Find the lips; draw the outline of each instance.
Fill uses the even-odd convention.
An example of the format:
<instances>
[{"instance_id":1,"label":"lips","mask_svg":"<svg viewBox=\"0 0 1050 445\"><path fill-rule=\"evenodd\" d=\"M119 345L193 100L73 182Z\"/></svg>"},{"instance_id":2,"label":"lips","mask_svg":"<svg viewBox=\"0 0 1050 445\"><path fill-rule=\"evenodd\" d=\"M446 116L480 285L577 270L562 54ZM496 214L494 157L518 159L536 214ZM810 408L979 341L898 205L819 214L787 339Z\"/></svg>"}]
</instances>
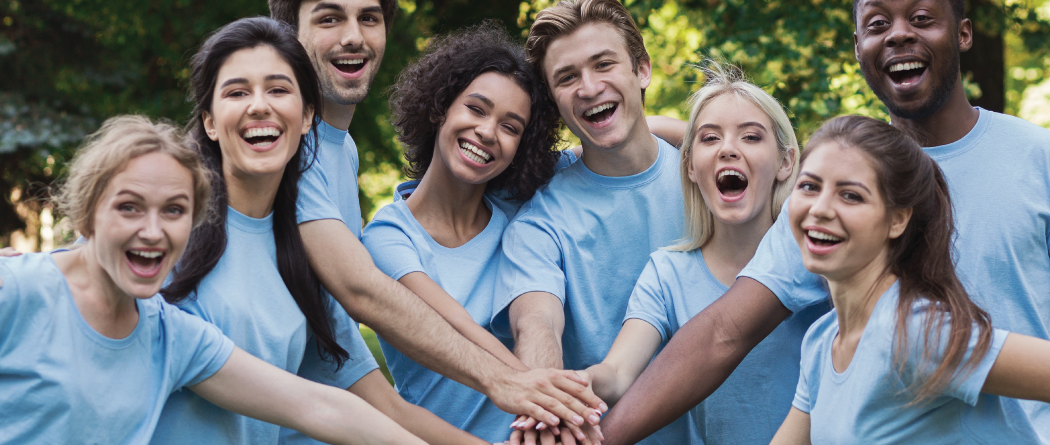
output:
<instances>
[{"instance_id":1,"label":"lips","mask_svg":"<svg viewBox=\"0 0 1050 445\"><path fill-rule=\"evenodd\" d=\"M928 68L929 64L925 61L911 57L906 58L894 58L884 65L883 71L893 84L897 87L907 87L919 83L922 79Z\"/></svg>"},{"instance_id":2,"label":"lips","mask_svg":"<svg viewBox=\"0 0 1050 445\"><path fill-rule=\"evenodd\" d=\"M601 124L610 120L618 107L618 104L611 102L606 102L589 108L583 112L583 119L593 124Z\"/></svg>"},{"instance_id":3,"label":"lips","mask_svg":"<svg viewBox=\"0 0 1050 445\"><path fill-rule=\"evenodd\" d=\"M746 192L749 182L747 176L739 169L727 167L719 170L716 176L716 187L722 199L728 202L733 202L742 199Z\"/></svg>"},{"instance_id":4,"label":"lips","mask_svg":"<svg viewBox=\"0 0 1050 445\"><path fill-rule=\"evenodd\" d=\"M458 140L460 155L478 165L485 165L492 161L493 156L489 151L470 141L463 139Z\"/></svg>"},{"instance_id":5,"label":"lips","mask_svg":"<svg viewBox=\"0 0 1050 445\"><path fill-rule=\"evenodd\" d=\"M354 74L360 72L364 67L367 61L367 59L363 57L355 57L351 58L346 58L333 60L332 64L338 71L349 74Z\"/></svg>"},{"instance_id":6,"label":"lips","mask_svg":"<svg viewBox=\"0 0 1050 445\"><path fill-rule=\"evenodd\" d=\"M159 274L166 254L163 250L151 249L130 249L125 252L125 254L129 268L136 276L143 278L154 278Z\"/></svg>"},{"instance_id":7,"label":"lips","mask_svg":"<svg viewBox=\"0 0 1050 445\"><path fill-rule=\"evenodd\" d=\"M259 149L266 149L273 145L280 137L284 132L280 129L271 125L252 125L241 130L241 138L251 145Z\"/></svg>"},{"instance_id":8,"label":"lips","mask_svg":"<svg viewBox=\"0 0 1050 445\"><path fill-rule=\"evenodd\" d=\"M811 253L818 255L827 255L836 249L845 239L822 229L814 227L804 229L807 248Z\"/></svg>"}]
</instances>

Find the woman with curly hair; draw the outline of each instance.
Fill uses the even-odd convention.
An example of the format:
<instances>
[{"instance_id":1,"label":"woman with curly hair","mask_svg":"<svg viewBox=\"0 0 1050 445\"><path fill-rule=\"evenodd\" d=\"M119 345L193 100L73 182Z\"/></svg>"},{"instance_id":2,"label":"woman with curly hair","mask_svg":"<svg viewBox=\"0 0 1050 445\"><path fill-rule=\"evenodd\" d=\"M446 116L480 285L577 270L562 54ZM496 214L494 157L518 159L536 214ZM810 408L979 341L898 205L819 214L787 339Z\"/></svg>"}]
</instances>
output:
<instances>
[{"instance_id":1,"label":"woman with curly hair","mask_svg":"<svg viewBox=\"0 0 1050 445\"><path fill-rule=\"evenodd\" d=\"M501 249L501 235L517 207L553 176L560 154L552 149L557 141L558 116L539 79L530 70L521 47L496 25L488 23L433 40L422 57L402 72L391 96L392 119L406 152L410 182L399 186L393 203L380 210L364 231L363 241L379 268L427 301L462 334L513 367L528 370L489 329L496 269ZM513 415L501 411L482 394L421 366L381 339L381 345L400 394L410 402L425 407L453 425L494 443L508 439Z\"/></svg>"}]
</instances>

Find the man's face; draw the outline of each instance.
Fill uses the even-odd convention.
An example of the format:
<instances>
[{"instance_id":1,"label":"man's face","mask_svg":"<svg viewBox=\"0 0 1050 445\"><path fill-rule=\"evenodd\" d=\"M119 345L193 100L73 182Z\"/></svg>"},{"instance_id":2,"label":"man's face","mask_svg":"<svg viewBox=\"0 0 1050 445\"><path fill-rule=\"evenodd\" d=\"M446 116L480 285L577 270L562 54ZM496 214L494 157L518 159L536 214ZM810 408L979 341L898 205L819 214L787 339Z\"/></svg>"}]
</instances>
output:
<instances>
[{"instance_id":1,"label":"man's face","mask_svg":"<svg viewBox=\"0 0 1050 445\"><path fill-rule=\"evenodd\" d=\"M864 0L857 5L857 29L855 33L855 53L867 82L877 96L887 107L892 115L906 119L921 119L929 116L942 107L959 81L959 53L969 49L971 42L971 26L969 20L958 22L946 0Z\"/></svg>"},{"instance_id":2,"label":"man's face","mask_svg":"<svg viewBox=\"0 0 1050 445\"><path fill-rule=\"evenodd\" d=\"M350 105L362 102L367 95L369 87L376 74L385 50L386 31L382 9L378 0L323 0L302 2L299 13L299 39L310 56L318 75L322 92L326 100L341 105Z\"/></svg>"},{"instance_id":3,"label":"man's face","mask_svg":"<svg viewBox=\"0 0 1050 445\"><path fill-rule=\"evenodd\" d=\"M635 73L624 39L613 25L602 23L591 23L581 27L571 34L558 38L550 43L543 64L543 71L562 118L571 131L587 145L603 148L615 148L627 142L633 130L644 117L641 89L648 86L651 74L649 60L640 60Z\"/></svg>"}]
</instances>

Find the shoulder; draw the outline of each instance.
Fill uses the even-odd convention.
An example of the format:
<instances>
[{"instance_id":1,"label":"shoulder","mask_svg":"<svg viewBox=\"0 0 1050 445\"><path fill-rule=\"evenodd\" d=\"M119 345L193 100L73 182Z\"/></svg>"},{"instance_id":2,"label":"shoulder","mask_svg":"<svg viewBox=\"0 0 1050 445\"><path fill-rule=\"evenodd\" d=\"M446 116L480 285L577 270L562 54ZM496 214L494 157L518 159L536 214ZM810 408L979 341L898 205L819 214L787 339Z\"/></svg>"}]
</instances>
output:
<instances>
[{"instance_id":1,"label":"shoulder","mask_svg":"<svg viewBox=\"0 0 1050 445\"><path fill-rule=\"evenodd\" d=\"M0 294L7 298L16 297L21 297L31 294L39 294L46 297L51 294L50 288L57 282L64 281L64 277L53 261L49 252L24 254L14 257L5 257L0 259Z\"/></svg>"},{"instance_id":2,"label":"shoulder","mask_svg":"<svg viewBox=\"0 0 1050 445\"><path fill-rule=\"evenodd\" d=\"M825 343L833 340L838 330L837 310L833 309L822 316L808 328L803 340L802 345L803 355L809 355L821 349Z\"/></svg>"},{"instance_id":3,"label":"shoulder","mask_svg":"<svg viewBox=\"0 0 1050 445\"><path fill-rule=\"evenodd\" d=\"M981 109L982 114L987 113L990 119L989 131L988 134L996 138L1007 138L1018 141L1027 141L1034 147L1038 147L1050 153L1050 130L1018 117L1014 116Z\"/></svg>"},{"instance_id":4,"label":"shoulder","mask_svg":"<svg viewBox=\"0 0 1050 445\"><path fill-rule=\"evenodd\" d=\"M392 233L399 233L410 234L416 232L415 228L419 224L414 222L414 218L407 206L406 201L401 200L389 204L380 209L372 219L365 227L362 233L362 241L367 245L369 240L374 241L379 238L389 237Z\"/></svg>"}]
</instances>

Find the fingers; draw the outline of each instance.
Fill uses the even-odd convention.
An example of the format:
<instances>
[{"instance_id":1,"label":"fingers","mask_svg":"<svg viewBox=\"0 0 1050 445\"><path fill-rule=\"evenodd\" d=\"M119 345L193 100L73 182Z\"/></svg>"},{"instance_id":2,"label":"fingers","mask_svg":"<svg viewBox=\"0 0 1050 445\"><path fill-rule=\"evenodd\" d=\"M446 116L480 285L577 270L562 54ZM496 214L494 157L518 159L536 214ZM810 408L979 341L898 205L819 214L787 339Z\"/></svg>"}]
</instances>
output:
<instances>
[{"instance_id":1,"label":"fingers","mask_svg":"<svg viewBox=\"0 0 1050 445\"><path fill-rule=\"evenodd\" d=\"M16 250L12 247L5 247L0 249L0 257L9 257L18 256L22 254L22 253Z\"/></svg>"},{"instance_id":2,"label":"fingers","mask_svg":"<svg viewBox=\"0 0 1050 445\"><path fill-rule=\"evenodd\" d=\"M563 429L561 437L561 441L562 445L576 445L577 441L575 439L574 434L567 429Z\"/></svg>"},{"instance_id":3,"label":"fingers","mask_svg":"<svg viewBox=\"0 0 1050 445\"><path fill-rule=\"evenodd\" d=\"M600 421L601 411L597 411L601 406L605 406L602 401L591 393L591 397L595 402L593 407L587 405L569 392L565 392L556 387L551 389L550 396L554 398L559 402L559 407L549 406L546 407L574 425L582 425L585 419L592 424L596 424ZM581 386L577 383L569 382L570 385Z\"/></svg>"},{"instance_id":4,"label":"fingers","mask_svg":"<svg viewBox=\"0 0 1050 445\"><path fill-rule=\"evenodd\" d=\"M557 389L564 392L576 402L574 406L573 410L582 416L588 417L592 424L597 424L600 419L601 414L608 411L608 406L597 396L593 392L589 387L589 379L582 376L573 371L559 371L560 379L553 379L552 382ZM600 411L597 418L590 418L595 408ZM575 408L585 404L587 404L579 409ZM589 407L590 410L584 409Z\"/></svg>"},{"instance_id":5,"label":"fingers","mask_svg":"<svg viewBox=\"0 0 1050 445\"><path fill-rule=\"evenodd\" d=\"M534 428L538 421L531 417L523 415L519 415L516 419L509 427L519 430L528 430Z\"/></svg>"},{"instance_id":6,"label":"fingers","mask_svg":"<svg viewBox=\"0 0 1050 445\"><path fill-rule=\"evenodd\" d=\"M573 425L566 425L566 429L568 429L570 435L579 441L584 441L587 437L583 432L580 427ZM564 441L564 434L563 436L563 443Z\"/></svg>"},{"instance_id":7,"label":"fingers","mask_svg":"<svg viewBox=\"0 0 1050 445\"><path fill-rule=\"evenodd\" d=\"M539 431L540 445L555 445L557 438L550 429L546 429L548 430Z\"/></svg>"},{"instance_id":8,"label":"fingers","mask_svg":"<svg viewBox=\"0 0 1050 445\"><path fill-rule=\"evenodd\" d=\"M507 442L508 444L513 445L522 445L522 440L524 433L518 430L513 430Z\"/></svg>"}]
</instances>

